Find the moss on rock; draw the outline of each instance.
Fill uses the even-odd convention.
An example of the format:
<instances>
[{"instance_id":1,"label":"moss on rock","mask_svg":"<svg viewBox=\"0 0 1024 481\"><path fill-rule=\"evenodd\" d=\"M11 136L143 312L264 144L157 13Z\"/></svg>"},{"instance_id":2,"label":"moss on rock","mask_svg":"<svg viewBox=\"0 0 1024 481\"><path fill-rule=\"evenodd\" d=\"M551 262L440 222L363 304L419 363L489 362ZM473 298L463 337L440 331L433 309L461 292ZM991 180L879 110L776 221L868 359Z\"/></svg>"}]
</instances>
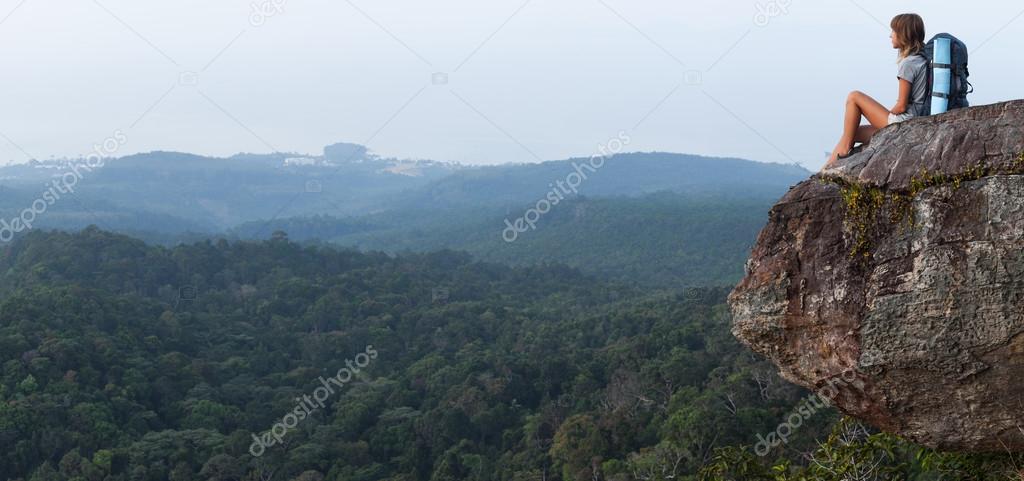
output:
<instances>
[{"instance_id":1,"label":"moss on rock","mask_svg":"<svg viewBox=\"0 0 1024 481\"><path fill-rule=\"evenodd\" d=\"M891 190L864 183L857 182L835 175L820 176L820 182L839 185L846 210L844 222L844 226L851 235L852 241L850 256L867 259L871 257L874 243L880 233L895 226L904 229L916 227L913 205L916 197L928 189L945 186L950 186L955 190L960 188L963 183L995 175L1024 175L1024 151L1008 164L992 165L980 161L976 164L955 174L928 171L923 169L911 179L910 188L905 190Z\"/></svg>"}]
</instances>

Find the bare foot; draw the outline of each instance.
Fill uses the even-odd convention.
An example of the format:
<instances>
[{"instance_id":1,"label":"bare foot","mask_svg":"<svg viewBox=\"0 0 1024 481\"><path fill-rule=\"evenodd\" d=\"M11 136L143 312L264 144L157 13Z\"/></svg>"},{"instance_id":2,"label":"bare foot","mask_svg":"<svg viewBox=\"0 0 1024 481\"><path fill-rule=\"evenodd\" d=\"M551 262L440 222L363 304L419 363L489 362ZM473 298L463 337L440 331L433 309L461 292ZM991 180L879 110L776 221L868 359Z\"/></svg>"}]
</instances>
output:
<instances>
[{"instance_id":1,"label":"bare foot","mask_svg":"<svg viewBox=\"0 0 1024 481\"><path fill-rule=\"evenodd\" d=\"M841 154L838 149L833 151L825 165L822 169L828 169L834 167L838 161Z\"/></svg>"},{"instance_id":2,"label":"bare foot","mask_svg":"<svg viewBox=\"0 0 1024 481\"><path fill-rule=\"evenodd\" d=\"M834 150L833 152L824 166L822 170L831 168L835 163L838 157L838 155Z\"/></svg>"},{"instance_id":3,"label":"bare foot","mask_svg":"<svg viewBox=\"0 0 1024 481\"><path fill-rule=\"evenodd\" d=\"M853 148L852 146L845 147L841 145L837 145L830 156L829 159L822 170L834 167L838 162L839 158L847 156L852 152Z\"/></svg>"}]
</instances>

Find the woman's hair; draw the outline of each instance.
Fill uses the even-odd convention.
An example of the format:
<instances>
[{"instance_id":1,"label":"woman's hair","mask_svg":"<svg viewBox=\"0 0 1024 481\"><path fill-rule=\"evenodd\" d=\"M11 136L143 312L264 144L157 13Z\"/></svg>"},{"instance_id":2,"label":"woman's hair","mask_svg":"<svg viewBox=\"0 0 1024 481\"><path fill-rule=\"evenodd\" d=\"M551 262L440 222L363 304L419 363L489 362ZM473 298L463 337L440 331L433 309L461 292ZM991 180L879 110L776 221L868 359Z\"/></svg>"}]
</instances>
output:
<instances>
[{"instance_id":1,"label":"woman's hair","mask_svg":"<svg viewBox=\"0 0 1024 481\"><path fill-rule=\"evenodd\" d=\"M902 59L923 51L924 46L924 41L926 32L923 18L916 14L901 14L892 19L891 26L899 47L899 58Z\"/></svg>"}]
</instances>

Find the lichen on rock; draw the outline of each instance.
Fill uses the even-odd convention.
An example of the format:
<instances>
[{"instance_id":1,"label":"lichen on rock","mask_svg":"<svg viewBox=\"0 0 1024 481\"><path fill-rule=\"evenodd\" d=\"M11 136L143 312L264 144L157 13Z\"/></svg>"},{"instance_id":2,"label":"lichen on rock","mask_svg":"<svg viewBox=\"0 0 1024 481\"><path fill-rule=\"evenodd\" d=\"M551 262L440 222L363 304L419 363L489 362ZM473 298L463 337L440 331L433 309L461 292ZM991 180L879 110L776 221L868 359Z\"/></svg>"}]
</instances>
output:
<instances>
[{"instance_id":1,"label":"lichen on rock","mask_svg":"<svg viewBox=\"0 0 1024 481\"><path fill-rule=\"evenodd\" d=\"M795 186L774 206L753 250L746 276L730 296L736 337L775 362L787 379L816 390L843 376L847 381L826 393L843 412L931 447L969 451L1024 451L1024 331L1024 100L961 110L893 125L878 133L868 148L839 165Z\"/></svg>"}]
</instances>

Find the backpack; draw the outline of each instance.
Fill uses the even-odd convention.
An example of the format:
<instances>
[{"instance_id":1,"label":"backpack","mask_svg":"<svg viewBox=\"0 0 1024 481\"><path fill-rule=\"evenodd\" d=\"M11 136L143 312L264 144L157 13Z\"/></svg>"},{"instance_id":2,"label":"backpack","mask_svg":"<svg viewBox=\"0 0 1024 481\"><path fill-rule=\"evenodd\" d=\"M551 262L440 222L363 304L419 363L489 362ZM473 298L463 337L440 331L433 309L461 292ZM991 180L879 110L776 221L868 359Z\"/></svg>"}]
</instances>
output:
<instances>
[{"instance_id":1,"label":"backpack","mask_svg":"<svg viewBox=\"0 0 1024 481\"><path fill-rule=\"evenodd\" d=\"M945 94L933 91L934 71L939 68L950 68L952 75L950 86L948 111L970 106L967 95L973 92L973 87L968 80L969 75L968 62L968 50L965 44L955 37L947 33L941 33L932 38L925 46L924 50L918 54L927 59L929 66L928 89L930 94L927 98L926 104L927 111L931 112L932 97L945 97ZM949 39L951 46L951 61L949 65L935 63L935 41L941 38Z\"/></svg>"}]
</instances>

